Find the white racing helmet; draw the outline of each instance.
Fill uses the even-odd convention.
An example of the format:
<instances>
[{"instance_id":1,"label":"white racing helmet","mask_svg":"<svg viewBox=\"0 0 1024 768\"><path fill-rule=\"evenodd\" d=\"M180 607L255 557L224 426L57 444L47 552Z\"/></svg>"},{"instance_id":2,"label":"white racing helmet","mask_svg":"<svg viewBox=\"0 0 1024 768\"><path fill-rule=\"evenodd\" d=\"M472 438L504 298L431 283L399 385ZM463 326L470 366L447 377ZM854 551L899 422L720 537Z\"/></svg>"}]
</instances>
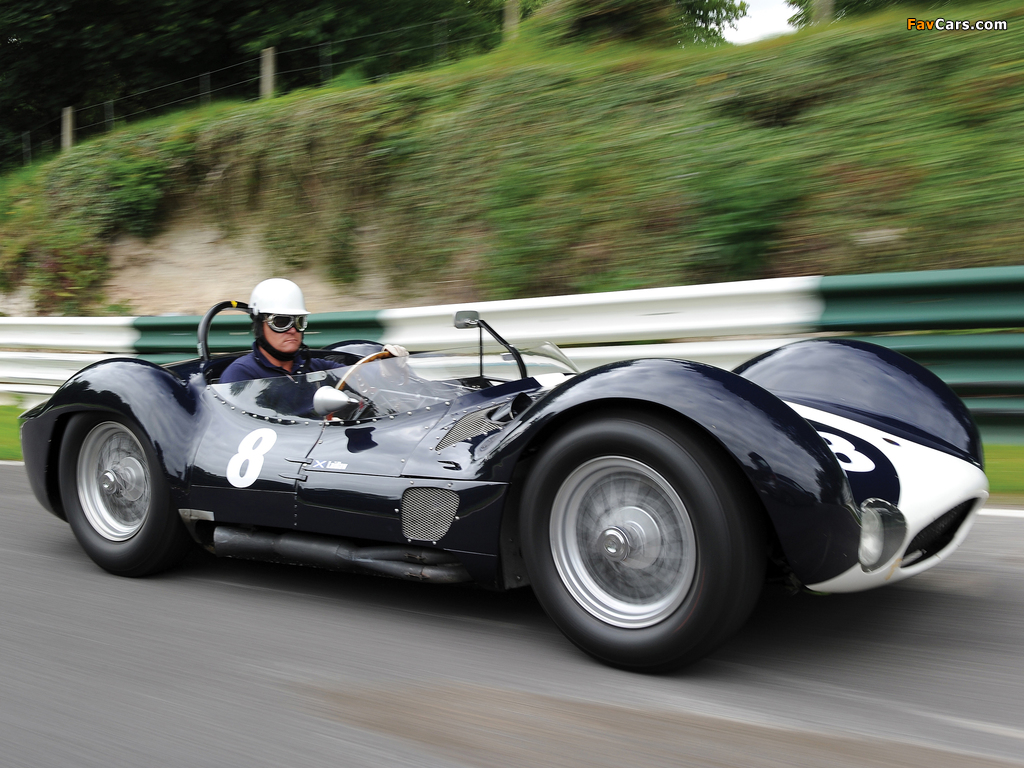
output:
<instances>
[{"instance_id":1,"label":"white racing helmet","mask_svg":"<svg viewBox=\"0 0 1024 768\"><path fill-rule=\"evenodd\" d=\"M280 278L271 278L261 282L253 289L249 302L250 313L254 318L258 315L308 315L309 311L305 307L303 294L301 288L291 280Z\"/></svg>"}]
</instances>

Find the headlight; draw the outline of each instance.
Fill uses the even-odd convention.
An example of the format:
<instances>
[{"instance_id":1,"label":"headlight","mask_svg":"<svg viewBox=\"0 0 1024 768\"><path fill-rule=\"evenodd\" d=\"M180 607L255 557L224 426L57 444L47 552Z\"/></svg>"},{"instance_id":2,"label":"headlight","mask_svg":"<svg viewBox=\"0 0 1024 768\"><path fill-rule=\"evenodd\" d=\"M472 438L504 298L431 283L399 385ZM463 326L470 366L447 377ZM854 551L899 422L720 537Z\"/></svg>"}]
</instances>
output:
<instances>
[{"instance_id":1,"label":"headlight","mask_svg":"<svg viewBox=\"0 0 1024 768\"><path fill-rule=\"evenodd\" d=\"M872 498L864 501L861 505L861 531L858 558L865 572L875 570L890 560L900 548L906 535L906 522L902 514L896 506L882 499Z\"/></svg>"},{"instance_id":2,"label":"headlight","mask_svg":"<svg viewBox=\"0 0 1024 768\"><path fill-rule=\"evenodd\" d=\"M876 564L882 556L884 541L884 529L882 518L877 509L871 506L861 506L861 534L858 554L860 562L868 568Z\"/></svg>"}]
</instances>

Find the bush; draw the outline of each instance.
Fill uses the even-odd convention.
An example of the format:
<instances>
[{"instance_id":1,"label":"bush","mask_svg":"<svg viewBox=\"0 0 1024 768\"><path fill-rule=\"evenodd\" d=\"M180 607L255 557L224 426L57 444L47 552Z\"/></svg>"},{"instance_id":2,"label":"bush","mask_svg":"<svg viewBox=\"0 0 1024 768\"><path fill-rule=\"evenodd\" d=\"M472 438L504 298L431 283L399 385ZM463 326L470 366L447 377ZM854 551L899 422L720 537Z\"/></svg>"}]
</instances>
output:
<instances>
[{"instance_id":1,"label":"bush","mask_svg":"<svg viewBox=\"0 0 1024 768\"><path fill-rule=\"evenodd\" d=\"M1018 182L1024 147L1018 140L1024 114L1023 24L995 34L907 35L896 15L825 28L751 46L695 51L606 42L626 28L611 23L617 7L656 11L654 4L557 0L524 24L518 42L479 59L414 73L374 86L325 88L252 104L217 106L118 131L0 181L0 275L6 288L30 280L44 311L81 311L100 292L109 241L118 232L152 233L170 206L186 200L225 227L260 231L276 266L319 265L329 279L386 294L388 303L508 298L776 276L1019 264L1024 194ZM599 45L542 46L543 32L560 19L562 40L603 40ZM990 18L1020 19L1024 12L1006 3L983 12Z\"/></svg>"},{"instance_id":2,"label":"bush","mask_svg":"<svg viewBox=\"0 0 1024 768\"><path fill-rule=\"evenodd\" d=\"M0 191L0 285L7 292L28 278L39 312L83 315L103 304L102 286L107 276L108 242L120 233L149 237L158 230L175 173L183 177L190 141L176 132L145 135L121 133L85 144L44 164L13 174Z\"/></svg>"},{"instance_id":3,"label":"bush","mask_svg":"<svg viewBox=\"0 0 1024 768\"><path fill-rule=\"evenodd\" d=\"M552 0L536 13L541 29L556 40L581 39L596 40L636 40L659 41L664 44L675 43L674 0Z\"/></svg>"}]
</instances>

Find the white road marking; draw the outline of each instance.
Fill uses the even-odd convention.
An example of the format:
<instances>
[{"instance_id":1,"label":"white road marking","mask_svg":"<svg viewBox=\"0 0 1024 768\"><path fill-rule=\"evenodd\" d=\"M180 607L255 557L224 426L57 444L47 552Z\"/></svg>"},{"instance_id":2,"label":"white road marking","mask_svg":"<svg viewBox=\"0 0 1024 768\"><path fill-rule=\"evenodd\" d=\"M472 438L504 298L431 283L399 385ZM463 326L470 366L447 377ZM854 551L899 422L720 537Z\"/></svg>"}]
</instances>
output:
<instances>
[{"instance_id":1,"label":"white road marking","mask_svg":"<svg viewBox=\"0 0 1024 768\"><path fill-rule=\"evenodd\" d=\"M979 512L979 515L998 517L1024 519L1024 509L1013 509L987 508Z\"/></svg>"},{"instance_id":2,"label":"white road marking","mask_svg":"<svg viewBox=\"0 0 1024 768\"><path fill-rule=\"evenodd\" d=\"M738 662L728 662L711 659L703 662L742 670L750 677L758 676L764 679L773 680L818 694L830 695L843 700L856 701L914 715L923 719L941 722L970 731L985 733L1018 740L1024 740L1024 730L1015 727L950 715L932 710L919 708L899 700L880 701L876 695L825 682L803 678L793 674L773 671ZM971 749L965 749L902 737L896 734L886 734L880 737L893 741L910 744L920 744L927 747L952 753L973 756L981 756L985 754ZM862 732L853 727L832 727L831 731L838 735ZM793 726L782 726L815 733L804 725L798 723ZM816 732L825 733L824 727L820 723Z\"/></svg>"},{"instance_id":3,"label":"white road marking","mask_svg":"<svg viewBox=\"0 0 1024 768\"><path fill-rule=\"evenodd\" d=\"M928 717L966 729L1020 740L1024 740L1024 730L1017 728L943 714L923 710L907 709L924 717Z\"/></svg>"}]
</instances>

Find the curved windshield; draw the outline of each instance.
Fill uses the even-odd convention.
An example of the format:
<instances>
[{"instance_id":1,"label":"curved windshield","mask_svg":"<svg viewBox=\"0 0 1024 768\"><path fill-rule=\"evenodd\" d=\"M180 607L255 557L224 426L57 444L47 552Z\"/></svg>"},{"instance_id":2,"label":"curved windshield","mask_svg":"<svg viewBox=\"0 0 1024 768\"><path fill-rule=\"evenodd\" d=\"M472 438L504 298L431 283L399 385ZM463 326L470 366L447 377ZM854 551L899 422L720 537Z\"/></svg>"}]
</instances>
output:
<instances>
[{"instance_id":1,"label":"curved windshield","mask_svg":"<svg viewBox=\"0 0 1024 768\"><path fill-rule=\"evenodd\" d=\"M482 357L478 345L434 352L416 353L406 357L384 358L353 367L351 373L345 374L344 389L364 399L371 407L363 412L375 415L386 415L442 403L446 405L463 395L520 378L518 366L512 355L500 346L484 344ZM578 372L573 363L553 344L546 342L535 347L520 351L530 377L549 375L571 376Z\"/></svg>"},{"instance_id":2,"label":"curved windshield","mask_svg":"<svg viewBox=\"0 0 1024 768\"><path fill-rule=\"evenodd\" d=\"M478 381L476 388L519 379L520 373L513 355L502 347L492 342L485 342L482 349L477 345L453 348L440 351L414 354L407 359L417 375L434 380L470 379ZM557 346L550 342L544 342L535 346L519 350L527 369L528 376L534 377L549 374L574 375L580 371L575 365Z\"/></svg>"},{"instance_id":3,"label":"curved windshield","mask_svg":"<svg viewBox=\"0 0 1024 768\"><path fill-rule=\"evenodd\" d=\"M446 406L456 399L473 392L520 378L517 365L511 354L499 347L485 345L482 357L478 346L373 360L360 364L295 376L284 376L222 384L213 384L211 388L219 400L244 412L264 417L296 419L320 419L313 408L313 398L319 388L327 386L341 389L361 402L345 420L375 418L437 405ZM579 372L572 363L554 344L545 343L521 352L530 377L567 377Z\"/></svg>"},{"instance_id":4,"label":"curved windshield","mask_svg":"<svg viewBox=\"0 0 1024 768\"><path fill-rule=\"evenodd\" d=\"M382 358L351 367L342 372L343 390L360 398L364 402L358 413L358 417L382 416L448 403L481 387L465 383L448 371L442 377L430 378L421 375L420 366L412 362L420 356Z\"/></svg>"}]
</instances>

